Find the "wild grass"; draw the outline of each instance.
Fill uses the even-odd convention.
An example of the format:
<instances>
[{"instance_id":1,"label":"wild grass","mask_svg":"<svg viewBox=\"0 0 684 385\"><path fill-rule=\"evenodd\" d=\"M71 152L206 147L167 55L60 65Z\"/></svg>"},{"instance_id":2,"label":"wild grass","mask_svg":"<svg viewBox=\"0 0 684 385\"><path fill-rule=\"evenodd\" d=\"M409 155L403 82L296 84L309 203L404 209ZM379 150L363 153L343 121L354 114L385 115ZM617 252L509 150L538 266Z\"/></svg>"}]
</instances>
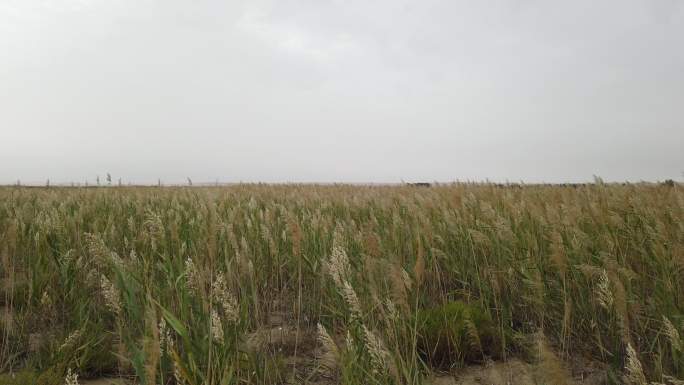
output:
<instances>
[{"instance_id":1,"label":"wild grass","mask_svg":"<svg viewBox=\"0 0 684 385\"><path fill-rule=\"evenodd\" d=\"M100 376L116 376L141 384L276 384L285 383L422 384L431 370L455 370L466 365L529 356L538 347L552 371L562 372L561 363L582 360L605 364L607 383L678 384L684 376L684 190L679 186L645 184L613 185L598 183L576 187L472 184L437 185L430 188L291 185L243 185L231 187L153 188L40 188L8 187L0 189L0 311L0 383L17 383L17 377L46 384L62 384Z\"/></svg>"}]
</instances>

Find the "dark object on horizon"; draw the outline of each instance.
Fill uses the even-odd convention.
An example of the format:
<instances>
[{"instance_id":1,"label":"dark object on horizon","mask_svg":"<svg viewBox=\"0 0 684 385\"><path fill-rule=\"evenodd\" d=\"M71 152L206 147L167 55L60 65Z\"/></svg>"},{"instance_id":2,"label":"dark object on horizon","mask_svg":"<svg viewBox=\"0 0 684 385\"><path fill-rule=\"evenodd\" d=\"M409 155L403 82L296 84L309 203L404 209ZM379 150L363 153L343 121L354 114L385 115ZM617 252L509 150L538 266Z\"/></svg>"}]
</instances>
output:
<instances>
[{"instance_id":1,"label":"dark object on horizon","mask_svg":"<svg viewBox=\"0 0 684 385\"><path fill-rule=\"evenodd\" d=\"M670 179L668 179L660 183L662 186L673 187L675 186L675 184L674 180Z\"/></svg>"},{"instance_id":2,"label":"dark object on horizon","mask_svg":"<svg viewBox=\"0 0 684 385\"><path fill-rule=\"evenodd\" d=\"M518 183L505 183L507 184L499 183L493 183L493 186L497 188L522 188L523 186L522 184Z\"/></svg>"},{"instance_id":3,"label":"dark object on horizon","mask_svg":"<svg viewBox=\"0 0 684 385\"><path fill-rule=\"evenodd\" d=\"M425 182L418 182L416 183L407 183L408 186L419 187L431 187L431 183Z\"/></svg>"}]
</instances>

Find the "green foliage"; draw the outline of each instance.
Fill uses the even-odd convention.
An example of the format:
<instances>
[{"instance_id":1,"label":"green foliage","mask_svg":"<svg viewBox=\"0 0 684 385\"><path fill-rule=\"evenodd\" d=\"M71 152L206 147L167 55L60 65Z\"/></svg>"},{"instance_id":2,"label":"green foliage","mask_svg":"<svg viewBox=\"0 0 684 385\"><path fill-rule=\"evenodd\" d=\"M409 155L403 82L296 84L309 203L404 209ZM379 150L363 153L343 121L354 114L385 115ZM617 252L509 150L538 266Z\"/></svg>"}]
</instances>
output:
<instances>
[{"instance_id":1,"label":"green foliage","mask_svg":"<svg viewBox=\"0 0 684 385\"><path fill-rule=\"evenodd\" d=\"M35 385L38 377L35 372L25 371L21 371L13 374L0 374L0 385Z\"/></svg>"},{"instance_id":2,"label":"green foliage","mask_svg":"<svg viewBox=\"0 0 684 385\"><path fill-rule=\"evenodd\" d=\"M447 368L468 362L481 362L486 358L501 358L502 339L490 317L478 306L474 304L467 304L461 301L452 301L443 305L420 310L418 314L418 329L419 341L418 346L421 352L432 365L441 368Z\"/></svg>"},{"instance_id":3,"label":"green foliage","mask_svg":"<svg viewBox=\"0 0 684 385\"><path fill-rule=\"evenodd\" d=\"M60 385L64 384L64 375L65 375L64 371L54 368L50 368L43 371L37 376L36 385L40 384L41 385Z\"/></svg>"},{"instance_id":4,"label":"green foliage","mask_svg":"<svg viewBox=\"0 0 684 385\"><path fill-rule=\"evenodd\" d=\"M64 377L62 373L53 369L49 369L42 372L36 372L24 370L11 374L0 374L0 385L62 385L64 382Z\"/></svg>"}]
</instances>

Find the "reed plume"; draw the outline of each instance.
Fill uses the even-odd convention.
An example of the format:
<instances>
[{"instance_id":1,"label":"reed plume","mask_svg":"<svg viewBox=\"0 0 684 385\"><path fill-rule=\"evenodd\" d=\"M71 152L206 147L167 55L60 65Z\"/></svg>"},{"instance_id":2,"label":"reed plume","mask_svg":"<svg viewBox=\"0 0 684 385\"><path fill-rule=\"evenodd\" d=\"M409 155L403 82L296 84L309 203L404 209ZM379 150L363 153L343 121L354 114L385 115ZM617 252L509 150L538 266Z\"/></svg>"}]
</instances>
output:
<instances>
[{"instance_id":1,"label":"reed plume","mask_svg":"<svg viewBox=\"0 0 684 385\"><path fill-rule=\"evenodd\" d=\"M101 275L101 286L102 294L105 300L107 306L111 311L117 315L121 315L122 307L120 300L120 295L118 289L109 280L105 275Z\"/></svg>"},{"instance_id":2,"label":"reed plume","mask_svg":"<svg viewBox=\"0 0 684 385\"><path fill-rule=\"evenodd\" d=\"M226 319L231 322L236 322L239 317L238 305L237 301L227 288L223 274L224 273L218 272L212 286L212 298L221 308Z\"/></svg>"},{"instance_id":3,"label":"reed plume","mask_svg":"<svg viewBox=\"0 0 684 385\"><path fill-rule=\"evenodd\" d=\"M78 378L78 374L72 372L71 368L68 368L67 373L65 379L65 385L79 385Z\"/></svg>"},{"instance_id":4,"label":"reed plume","mask_svg":"<svg viewBox=\"0 0 684 385\"><path fill-rule=\"evenodd\" d=\"M631 344L628 343L626 349L626 355L627 355L624 368L625 372L623 379L626 385L648 385L643 370L642 365L635 350L634 349Z\"/></svg>"},{"instance_id":5,"label":"reed plume","mask_svg":"<svg viewBox=\"0 0 684 385\"><path fill-rule=\"evenodd\" d=\"M322 354L318 357L323 367L327 369L329 372L333 372L337 369L339 361L339 350L336 344L323 325L319 323L317 325L317 339L322 348Z\"/></svg>"}]
</instances>

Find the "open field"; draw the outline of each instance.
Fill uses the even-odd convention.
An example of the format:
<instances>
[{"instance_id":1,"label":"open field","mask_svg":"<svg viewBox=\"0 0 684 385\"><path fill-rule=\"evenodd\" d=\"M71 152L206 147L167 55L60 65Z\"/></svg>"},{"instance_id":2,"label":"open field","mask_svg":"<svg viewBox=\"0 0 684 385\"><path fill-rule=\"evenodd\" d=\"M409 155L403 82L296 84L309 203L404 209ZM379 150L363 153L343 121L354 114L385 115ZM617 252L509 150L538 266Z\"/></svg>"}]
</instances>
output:
<instances>
[{"instance_id":1,"label":"open field","mask_svg":"<svg viewBox=\"0 0 684 385\"><path fill-rule=\"evenodd\" d=\"M597 183L583 186L496 186L492 185L388 186L243 185L227 187L0 188L0 384L106 384L113 379L122 384L554 384L684 384L684 190L681 185L616 185Z\"/></svg>"}]
</instances>

